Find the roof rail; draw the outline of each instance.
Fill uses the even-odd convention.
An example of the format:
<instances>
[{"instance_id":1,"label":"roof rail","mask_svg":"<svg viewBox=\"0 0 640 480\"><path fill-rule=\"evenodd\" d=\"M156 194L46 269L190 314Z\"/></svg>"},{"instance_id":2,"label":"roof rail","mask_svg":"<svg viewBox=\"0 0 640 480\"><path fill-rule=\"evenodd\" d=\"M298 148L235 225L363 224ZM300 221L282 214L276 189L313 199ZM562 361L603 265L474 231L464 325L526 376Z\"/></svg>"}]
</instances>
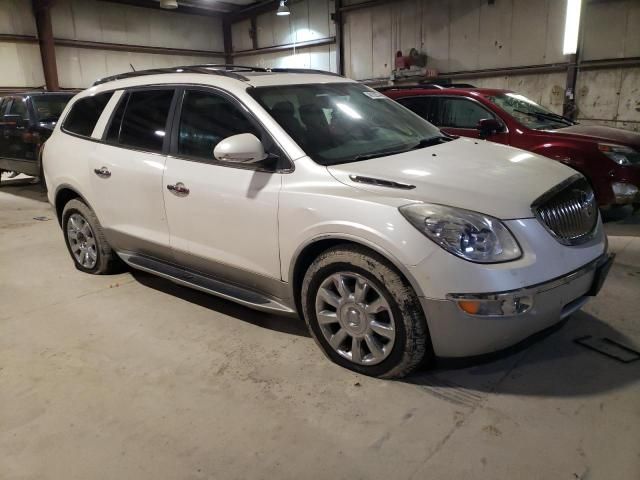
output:
<instances>
[{"instance_id":1,"label":"roof rail","mask_svg":"<svg viewBox=\"0 0 640 480\"><path fill-rule=\"evenodd\" d=\"M121 73L96 80L92 86L98 85L112 81L148 75L175 73L193 73L219 75L225 76L239 80L248 81L247 77L242 75L243 72L278 73L310 73L341 76L332 72L320 70L292 68L268 68L229 64L200 64L165 68L151 69Z\"/></svg>"},{"instance_id":2,"label":"roof rail","mask_svg":"<svg viewBox=\"0 0 640 480\"><path fill-rule=\"evenodd\" d=\"M446 83L442 81L423 81L425 82L420 84L425 87L444 89L445 88L476 88L474 85L466 83Z\"/></svg>"},{"instance_id":3,"label":"roof rail","mask_svg":"<svg viewBox=\"0 0 640 480\"><path fill-rule=\"evenodd\" d=\"M429 89L442 89L447 88L441 85L433 84L426 84L422 85L398 85L392 86L372 87L379 91L394 90L420 89L422 90Z\"/></svg>"}]
</instances>

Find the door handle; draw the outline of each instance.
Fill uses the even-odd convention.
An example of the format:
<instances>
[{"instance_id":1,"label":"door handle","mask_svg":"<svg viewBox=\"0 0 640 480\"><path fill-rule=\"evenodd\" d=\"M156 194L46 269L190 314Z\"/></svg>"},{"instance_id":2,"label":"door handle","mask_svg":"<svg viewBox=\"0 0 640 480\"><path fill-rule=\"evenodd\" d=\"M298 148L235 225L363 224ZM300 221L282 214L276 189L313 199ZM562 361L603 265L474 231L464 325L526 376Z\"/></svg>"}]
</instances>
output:
<instances>
[{"instance_id":1,"label":"door handle","mask_svg":"<svg viewBox=\"0 0 640 480\"><path fill-rule=\"evenodd\" d=\"M190 192L190 191L182 182L178 182L174 185L167 185L167 189L178 196L187 196Z\"/></svg>"},{"instance_id":2,"label":"door handle","mask_svg":"<svg viewBox=\"0 0 640 480\"><path fill-rule=\"evenodd\" d=\"M94 173L98 176L102 178L108 178L111 176L111 172L105 167L104 166L99 169L94 169Z\"/></svg>"}]
</instances>

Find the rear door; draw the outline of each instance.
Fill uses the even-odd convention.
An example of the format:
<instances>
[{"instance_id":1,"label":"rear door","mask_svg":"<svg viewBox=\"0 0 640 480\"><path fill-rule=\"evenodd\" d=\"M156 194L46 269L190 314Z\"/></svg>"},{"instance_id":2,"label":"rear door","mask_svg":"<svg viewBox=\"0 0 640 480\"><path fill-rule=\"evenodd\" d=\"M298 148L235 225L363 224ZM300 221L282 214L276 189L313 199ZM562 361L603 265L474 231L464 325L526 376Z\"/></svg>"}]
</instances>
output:
<instances>
[{"instance_id":1,"label":"rear door","mask_svg":"<svg viewBox=\"0 0 640 480\"><path fill-rule=\"evenodd\" d=\"M116 250L146 255L167 261L172 260L162 189L162 179L166 161L167 139L165 135L175 92L173 87L159 86L117 92L110 103L114 108L103 132L99 132L103 141L97 144L89 163L92 186L94 208L111 244Z\"/></svg>"},{"instance_id":2,"label":"rear door","mask_svg":"<svg viewBox=\"0 0 640 480\"><path fill-rule=\"evenodd\" d=\"M5 130L8 125L6 123L4 117L7 109L10 102L10 97L4 97L0 99L0 158L5 157L7 153L7 146L8 144L5 138Z\"/></svg>"},{"instance_id":3,"label":"rear door","mask_svg":"<svg viewBox=\"0 0 640 480\"><path fill-rule=\"evenodd\" d=\"M9 118L5 117L6 121L4 129L4 139L6 143L5 157L20 160L26 160L26 155L25 146L22 140L23 133L27 130L29 122L28 112L26 99L21 97L12 97L9 104L6 114Z\"/></svg>"}]
</instances>

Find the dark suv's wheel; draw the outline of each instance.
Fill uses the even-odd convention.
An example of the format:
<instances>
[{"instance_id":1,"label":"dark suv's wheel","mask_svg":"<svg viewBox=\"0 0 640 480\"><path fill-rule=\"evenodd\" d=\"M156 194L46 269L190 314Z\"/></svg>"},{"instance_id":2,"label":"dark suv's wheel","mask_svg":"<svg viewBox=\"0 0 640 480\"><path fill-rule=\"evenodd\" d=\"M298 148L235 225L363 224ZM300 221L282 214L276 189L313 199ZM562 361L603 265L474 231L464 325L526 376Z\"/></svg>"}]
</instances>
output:
<instances>
[{"instance_id":1,"label":"dark suv's wheel","mask_svg":"<svg viewBox=\"0 0 640 480\"><path fill-rule=\"evenodd\" d=\"M399 378L405 376L422 363L432 357L432 350L425 318L419 301L412 288L386 259L374 253L356 246L346 245L332 248L324 252L311 264L303 280L301 302L305 319L315 340L329 358L340 365L363 374L384 378Z\"/></svg>"},{"instance_id":2,"label":"dark suv's wheel","mask_svg":"<svg viewBox=\"0 0 640 480\"><path fill-rule=\"evenodd\" d=\"M116 254L111 248L105 238L100 224L95 214L85 203L78 199L73 199L68 202L63 209L62 222L63 233L67 247L75 264L76 268L84 272L95 274L106 274L118 272L121 266L120 261Z\"/></svg>"}]
</instances>

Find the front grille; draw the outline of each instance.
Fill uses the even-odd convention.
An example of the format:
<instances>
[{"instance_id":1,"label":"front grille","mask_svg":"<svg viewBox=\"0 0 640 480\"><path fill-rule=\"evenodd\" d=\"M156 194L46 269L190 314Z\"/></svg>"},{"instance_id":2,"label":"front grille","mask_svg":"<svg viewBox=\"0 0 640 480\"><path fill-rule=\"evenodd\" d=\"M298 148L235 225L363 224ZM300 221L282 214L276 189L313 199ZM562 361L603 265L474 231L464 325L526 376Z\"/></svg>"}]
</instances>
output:
<instances>
[{"instance_id":1,"label":"front grille","mask_svg":"<svg viewBox=\"0 0 640 480\"><path fill-rule=\"evenodd\" d=\"M598 210L593 191L585 178L580 175L576 175L551 190L534 202L533 210L537 218L558 241L565 245L576 245L588 241L596 226L598 219Z\"/></svg>"}]
</instances>

